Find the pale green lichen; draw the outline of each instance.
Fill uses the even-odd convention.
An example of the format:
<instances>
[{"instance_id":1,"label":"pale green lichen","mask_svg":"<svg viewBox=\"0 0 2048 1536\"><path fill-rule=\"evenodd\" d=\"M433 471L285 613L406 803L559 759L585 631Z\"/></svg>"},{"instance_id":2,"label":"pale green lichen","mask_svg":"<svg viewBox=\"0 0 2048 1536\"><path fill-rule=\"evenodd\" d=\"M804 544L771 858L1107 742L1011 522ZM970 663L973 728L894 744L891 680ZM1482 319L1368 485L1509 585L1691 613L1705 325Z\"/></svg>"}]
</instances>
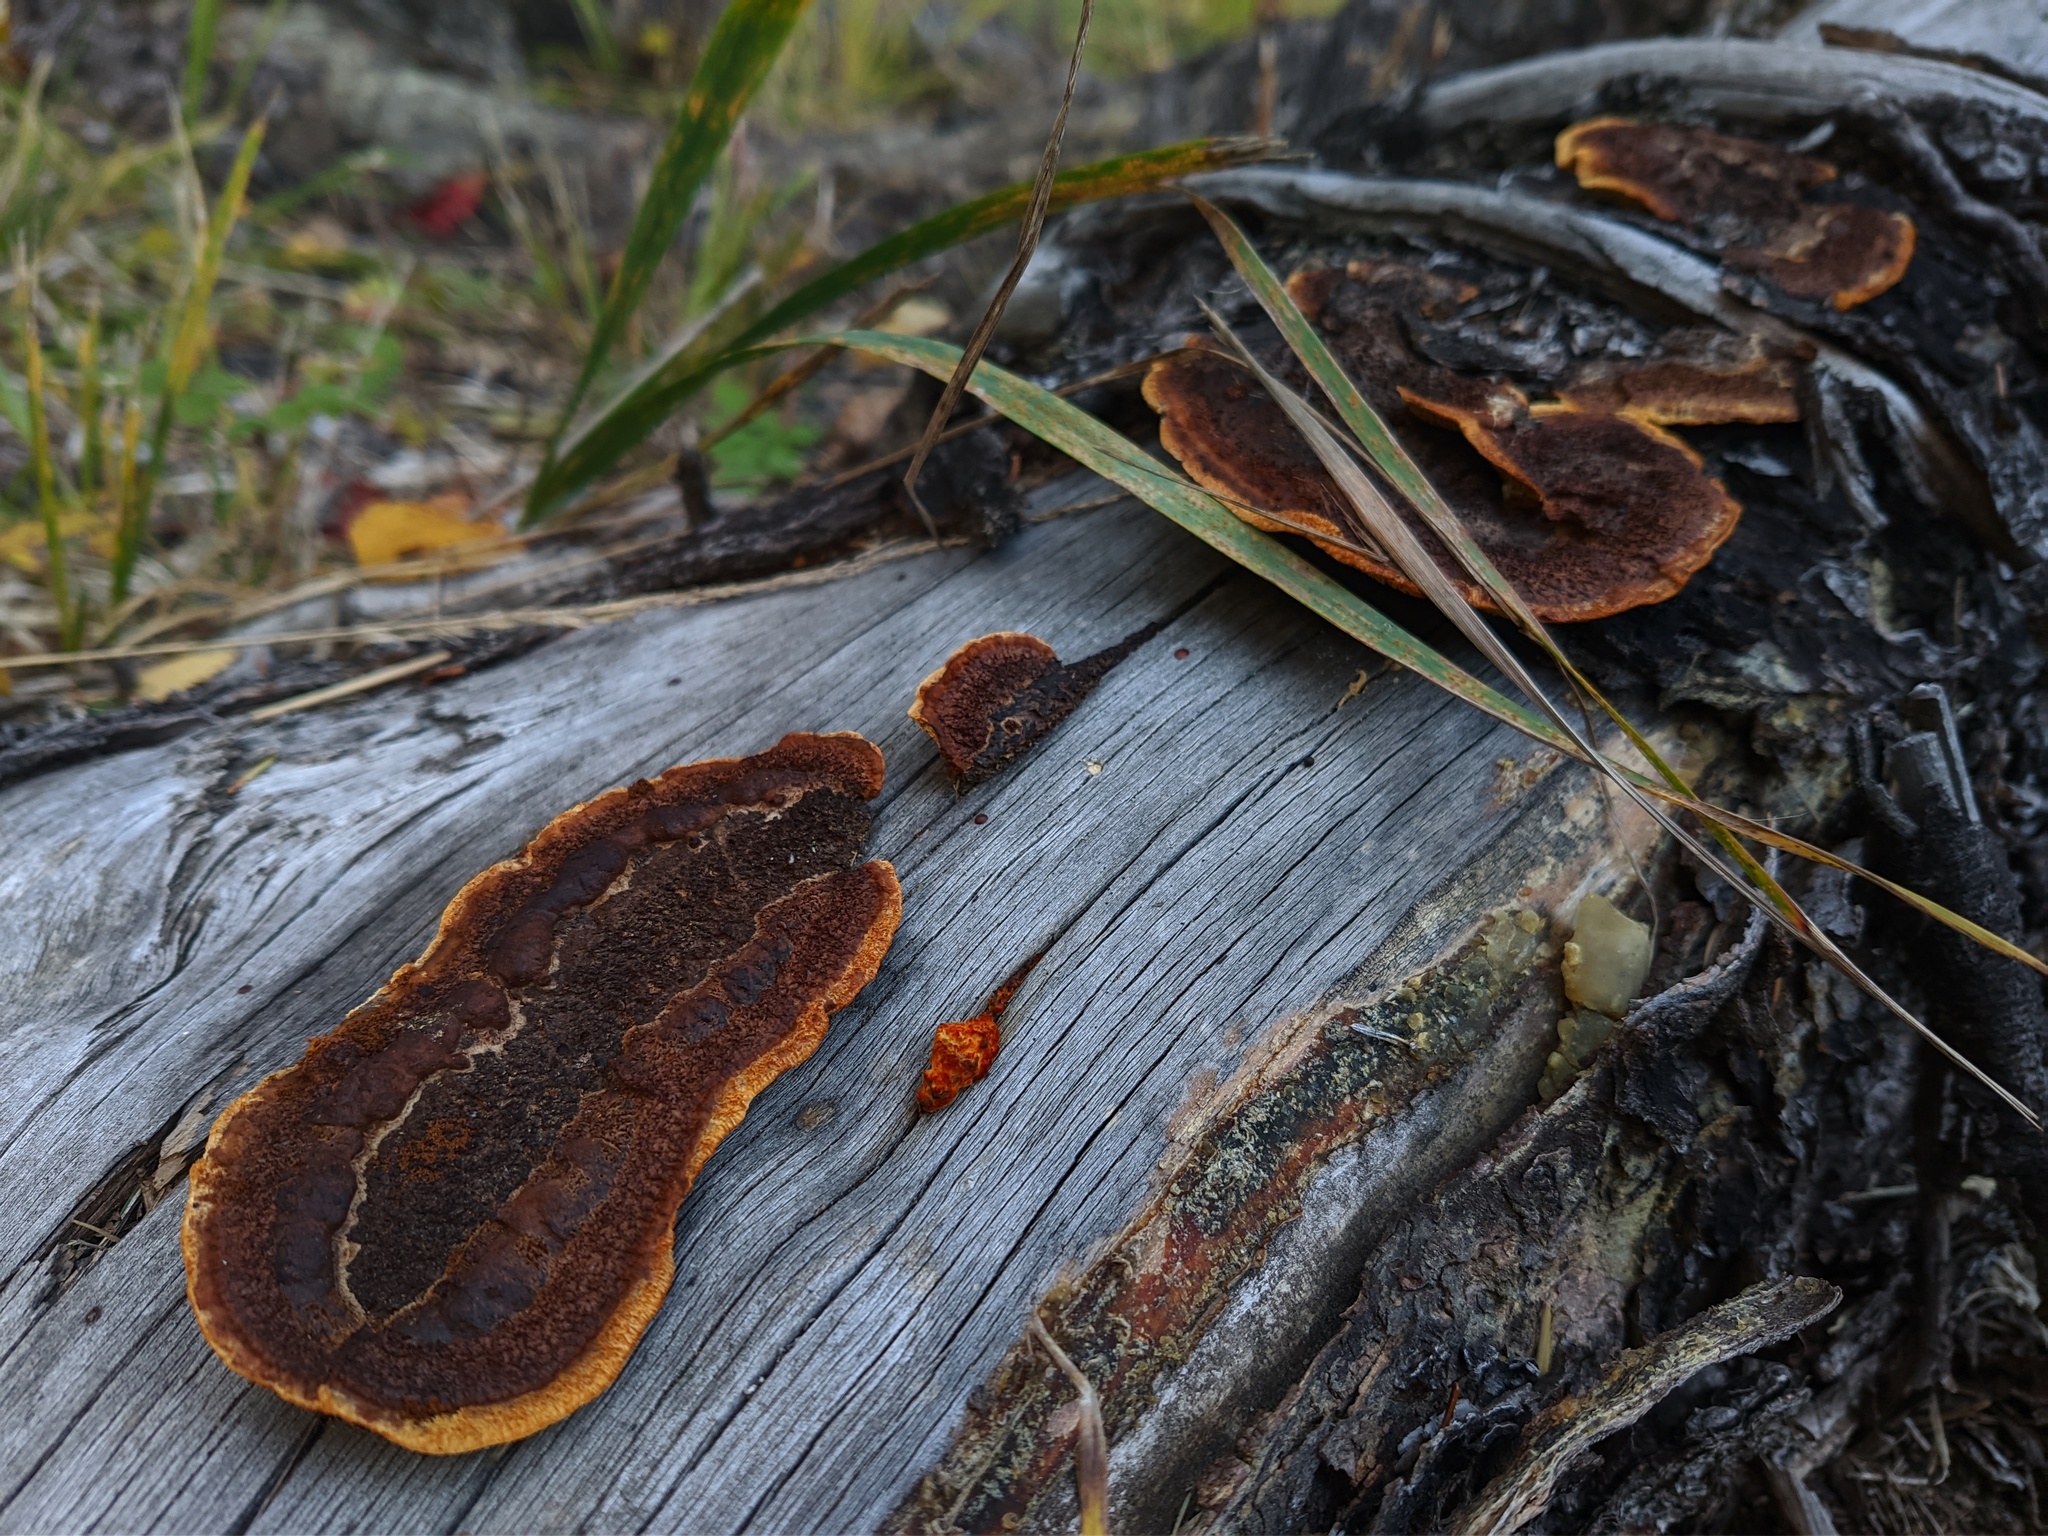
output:
<instances>
[{"instance_id":1,"label":"pale green lichen","mask_svg":"<svg viewBox=\"0 0 2048 1536\"><path fill-rule=\"evenodd\" d=\"M1651 960L1650 928L1622 914L1604 897L1588 894L1578 907L1573 938L1565 944L1562 968L1564 991L1574 1007L1559 1020L1559 1048L1551 1053L1537 1088L1544 1103L1558 1097L1612 1035L1616 1024L1645 983Z\"/></svg>"},{"instance_id":2,"label":"pale green lichen","mask_svg":"<svg viewBox=\"0 0 2048 1536\"><path fill-rule=\"evenodd\" d=\"M1576 1005L1618 1018L1624 1015L1646 979L1651 961L1651 937L1649 927L1624 915L1603 896L1587 895L1579 905L1573 939L1566 944L1562 969L1566 995Z\"/></svg>"}]
</instances>

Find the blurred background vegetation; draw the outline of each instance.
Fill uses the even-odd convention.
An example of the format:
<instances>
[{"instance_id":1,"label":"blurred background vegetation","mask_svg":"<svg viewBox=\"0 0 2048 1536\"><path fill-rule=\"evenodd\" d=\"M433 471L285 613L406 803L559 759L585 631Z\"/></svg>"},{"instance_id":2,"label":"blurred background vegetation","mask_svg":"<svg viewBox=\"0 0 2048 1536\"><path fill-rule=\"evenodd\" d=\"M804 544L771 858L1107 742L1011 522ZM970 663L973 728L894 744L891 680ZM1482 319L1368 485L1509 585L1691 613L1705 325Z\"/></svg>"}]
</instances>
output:
<instances>
[{"instance_id":1,"label":"blurred background vegetation","mask_svg":"<svg viewBox=\"0 0 2048 1536\"><path fill-rule=\"evenodd\" d=\"M456 549L500 550L591 337L634 212L721 8L710 0L369 0L21 5L0 0L0 684L0 709L102 709L187 688L226 652L92 672L6 669L7 660L59 649L134 647L239 621L327 576ZM587 398L600 400L677 333L795 282L933 209L1028 174L1055 104L1080 0L817 0L801 17ZM721 435L776 366L722 377L621 467L626 479L568 509L587 514L660 482L677 449L710 432L708 482L723 503L860 460L878 441L894 389L855 367ZM1328 12L1332 0L1150 0L1098 13L1068 157L1156 140L1132 83L1287 18ZM888 323L923 333L952 326L1008 257L1000 234L925 268Z\"/></svg>"}]
</instances>

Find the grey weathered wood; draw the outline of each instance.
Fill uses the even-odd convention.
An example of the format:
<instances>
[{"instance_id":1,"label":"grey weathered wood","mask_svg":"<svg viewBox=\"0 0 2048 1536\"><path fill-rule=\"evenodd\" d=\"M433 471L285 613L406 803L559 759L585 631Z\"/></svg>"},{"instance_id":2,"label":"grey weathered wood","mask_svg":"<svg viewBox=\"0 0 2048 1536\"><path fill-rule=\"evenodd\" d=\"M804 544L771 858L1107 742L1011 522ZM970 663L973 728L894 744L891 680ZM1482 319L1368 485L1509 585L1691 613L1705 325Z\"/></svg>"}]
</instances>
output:
<instances>
[{"instance_id":1,"label":"grey weathered wood","mask_svg":"<svg viewBox=\"0 0 2048 1536\"><path fill-rule=\"evenodd\" d=\"M1384 676L1339 710L1365 652L1148 513L1130 506L1029 530L994 554L936 553L833 584L645 617L571 637L476 677L103 760L0 792L10 845L0 899L0 1276L0 1530L849 1529L877 1524L943 1450L968 1394L1014 1339L1027 1306L1145 1201L1171 1117L1199 1072L1226 1077L1268 1030L1383 954L1442 938L1402 924L1426 893L1500 846L1545 798L1502 804L1494 766L1519 740L1405 676ZM707 1169L679 1219L677 1287L618 1383L586 1411L518 1446L432 1460L287 1407L219 1366L188 1318L175 1239L182 1195L166 1201L60 1296L38 1256L86 1189L203 1093L210 1108L290 1059L423 944L453 890L574 799L683 759L762 748L787 729L859 728L883 747L891 771L870 851L896 861L906 886L906 919L883 971L810 1062L773 1086ZM1077 655L1157 619L1170 619L1051 740L997 782L957 799L904 710L916 681L962 639L997 628L1028 628ZM965 1012L1022 957L1050 948L1014 1007L999 1069L942 1116L918 1120L909 1101L935 1021ZM232 798L225 786L271 752L277 763Z\"/></svg>"},{"instance_id":2,"label":"grey weathered wood","mask_svg":"<svg viewBox=\"0 0 2048 1536\"><path fill-rule=\"evenodd\" d=\"M2023 80L2038 90L2048 83L2048 28L2040 6L2031 0L1822 0L1785 28L1784 39L1806 44L1821 44L1823 25L1885 33L1907 47L1950 56L1963 63L1984 63Z\"/></svg>"},{"instance_id":3,"label":"grey weathered wood","mask_svg":"<svg viewBox=\"0 0 2048 1536\"><path fill-rule=\"evenodd\" d=\"M2048 98L2025 86L1942 60L1759 40L1674 38L1621 42L1551 54L1450 77L1426 88L1416 104L1421 127L1440 134L1477 121L1541 126L1563 120L1586 106L1608 82L1639 75L1681 81L1689 98L1714 109L1764 122L1822 116L1876 95L1906 107L1950 99L1976 101L2036 122L2048 116Z\"/></svg>"}]
</instances>

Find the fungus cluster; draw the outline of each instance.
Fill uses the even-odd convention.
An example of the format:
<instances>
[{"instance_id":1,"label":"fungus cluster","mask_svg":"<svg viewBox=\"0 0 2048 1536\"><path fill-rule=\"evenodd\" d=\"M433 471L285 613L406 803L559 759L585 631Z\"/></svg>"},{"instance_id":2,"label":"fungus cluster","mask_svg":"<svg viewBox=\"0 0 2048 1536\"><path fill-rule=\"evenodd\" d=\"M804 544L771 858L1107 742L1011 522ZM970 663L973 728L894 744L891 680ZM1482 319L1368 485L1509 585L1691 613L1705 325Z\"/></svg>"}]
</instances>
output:
<instances>
[{"instance_id":1,"label":"fungus cluster","mask_svg":"<svg viewBox=\"0 0 2048 1536\"><path fill-rule=\"evenodd\" d=\"M1888 290L1902 279L1913 257L1917 230L1906 215L1860 203L1816 201L1813 191L1837 179L1837 168L1824 161L1770 144L1693 127L1602 116L1567 128L1556 140L1555 160L1586 189L1614 193L1666 222L1683 225L1714 248L1728 264L1760 273L1791 297L1828 303L1845 311Z\"/></svg>"},{"instance_id":2,"label":"fungus cluster","mask_svg":"<svg viewBox=\"0 0 2048 1536\"><path fill-rule=\"evenodd\" d=\"M229 1367L298 1405L342 1417L419 1452L453 1453L520 1438L567 1415L614 1380L673 1279L673 1220L698 1171L763 1087L817 1048L830 1017L873 978L901 916L900 888L889 863L859 861L884 766L877 750L856 735L797 735L754 757L698 762L605 794L554 819L519 856L480 873L450 902L432 945L288 1069L267 1078L222 1114L194 1171L182 1236L191 1304L206 1337Z\"/></svg>"},{"instance_id":3,"label":"fungus cluster","mask_svg":"<svg viewBox=\"0 0 2048 1536\"><path fill-rule=\"evenodd\" d=\"M1696 335L1680 335L1662 358L1582 369L1550 402L1534 403L1515 383L1461 374L1422 357L1410 337L1451 319L1475 291L1425 269L1384 260L1297 272L1287 287L1337 359L1496 566L1546 623L1594 619L1671 597L1733 531L1741 510L1689 446L1663 429L1662 423L1796 419L1790 360ZM1222 495L1247 521L1271 531L1305 532L1332 556L1407 592L1418 590L1389 559L1358 537L1341 495L1275 403L1231 360L1198 343L1148 371L1145 398L1161 413L1161 440L1196 481ZM1418 520L1416 531L1470 602L1491 607Z\"/></svg>"}]
</instances>

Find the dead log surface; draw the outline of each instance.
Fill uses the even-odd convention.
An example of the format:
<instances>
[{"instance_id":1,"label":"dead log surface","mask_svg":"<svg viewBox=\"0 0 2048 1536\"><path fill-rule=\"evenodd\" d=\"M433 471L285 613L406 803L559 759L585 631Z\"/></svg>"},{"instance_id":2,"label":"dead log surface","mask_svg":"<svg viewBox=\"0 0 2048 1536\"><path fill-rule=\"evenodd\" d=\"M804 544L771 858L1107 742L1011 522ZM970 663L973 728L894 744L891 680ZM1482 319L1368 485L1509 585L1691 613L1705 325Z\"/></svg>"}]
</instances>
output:
<instances>
[{"instance_id":1,"label":"dead log surface","mask_svg":"<svg viewBox=\"0 0 2048 1536\"><path fill-rule=\"evenodd\" d=\"M1518 740L1404 676L1381 677L1340 709L1363 652L1146 512L1127 507L1029 530L995 553L941 552L831 584L636 620L566 639L450 685L258 726L236 725L41 777L0 794L10 837L0 1059L9 1084L0 1152L0 1397L17 1406L0 1429L0 1530L850 1529L878 1524L941 1456L968 1403L1047 1286L1144 1213L1191 1103L1295 1037L1313 1008L1418 968L1542 873L1567 889L1586 876L1599 819L1561 809L1570 774L1502 780ZM895 860L906 882L906 922L880 978L837 1022L819 1055L772 1088L710 1166L680 1217L676 1289L620 1382L566 1424L506 1450L431 1460L285 1406L215 1362L188 1316L175 1240L182 1185L66 1285L84 1234L69 1224L120 1169L151 1171L254 1077L284 1064L421 947L454 889L570 801L682 759L761 748L789 728L863 730L891 764L872 853ZM994 784L957 798L904 710L917 679L959 641L994 628L1027 628L1078 654L1167 621L1049 742ZM1450 1168L1421 1158L1414 1177L1319 1185L1309 1229L1352 1233L1349 1270L1311 1236L1275 1247L1258 1286L1310 1321L1266 1352L1290 1380L1354 1290L1359 1225L1376 1196L1403 1210ZM915 1120L909 1102L934 1022L965 1013L1025 955L1050 948L1009 1013L1011 1037L995 1075L940 1117ZM1524 1024L1507 1067L1466 1045L1435 1068L1463 1160L1525 1104L1548 1036ZM1399 1105L1385 1106L1383 1165L1417 1143ZM1209 1400L1227 1401L1254 1360L1244 1352L1209 1376ZM272 753L276 764L235 794L227 786Z\"/></svg>"}]
</instances>

